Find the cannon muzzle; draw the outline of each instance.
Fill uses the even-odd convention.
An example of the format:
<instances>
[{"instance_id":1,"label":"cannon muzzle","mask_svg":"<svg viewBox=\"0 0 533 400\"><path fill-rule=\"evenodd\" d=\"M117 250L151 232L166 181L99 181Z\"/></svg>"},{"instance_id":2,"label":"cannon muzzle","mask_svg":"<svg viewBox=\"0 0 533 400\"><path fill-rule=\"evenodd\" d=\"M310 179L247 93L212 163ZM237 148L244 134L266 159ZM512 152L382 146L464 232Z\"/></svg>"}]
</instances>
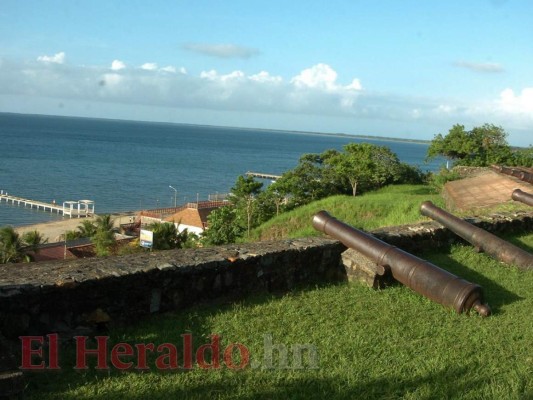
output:
<instances>
[{"instance_id":1,"label":"cannon muzzle","mask_svg":"<svg viewBox=\"0 0 533 400\"><path fill-rule=\"evenodd\" d=\"M533 194L526 192L523 191L519 189L515 189L512 193L512 199L516 201L519 201L530 206L533 206Z\"/></svg>"},{"instance_id":2,"label":"cannon muzzle","mask_svg":"<svg viewBox=\"0 0 533 400\"><path fill-rule=\"evenodd\" d=\"M533 255L526 251L508 242L453 215L436 206L430 201L426 201L421 204L420 211L425 216L437 221L477 248L485 252L498 260L508 264L513 264L522 269L533 269Z\"/></svg>"},{"instance_id":3,"label":"cannon muzzle","mask_svg":"<svg viewBox=\"0 0 533 400\"><path fill-rule=\"evenodd\" d=\"M482 287L462 279L432 264L380 240L364 232L350 226L329 215L326 211L321 211L313 217L313 227L318 230L327 234L338 240L346 246L359 252L379 265L389 267L394 278L408 287L430 299L447 307L452 307L459 313L467 312L473 309L483 316L489 316L491 311L488 305L484 303Z\"/></svg>"}]
</instances>

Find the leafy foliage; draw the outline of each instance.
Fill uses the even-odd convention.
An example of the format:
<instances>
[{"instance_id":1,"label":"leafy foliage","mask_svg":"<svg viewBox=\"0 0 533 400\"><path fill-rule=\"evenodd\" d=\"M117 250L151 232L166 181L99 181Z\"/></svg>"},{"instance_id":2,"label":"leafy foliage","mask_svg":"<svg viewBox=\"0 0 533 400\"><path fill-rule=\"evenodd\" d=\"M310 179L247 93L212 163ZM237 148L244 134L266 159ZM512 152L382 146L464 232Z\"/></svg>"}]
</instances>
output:
<instances>
[{"instance_id":1,"label":"leafy foliage","mask_svg":"<svg viewBox=\"0 0 533 400\"><path fill-rule=\"evenodd\" d=\"M256 201L256 196L260 193L263 183L255 181L255 179L251 176L239 176L234 186L232 187L230 200L237 211L237 220L246 220L246 228L249 236L255 214L256 209L255 205Z\"/></svg>"},{"instance_id":2,"label":"leafy foliage","mask_svg":"<svg viewBox=\"0 0 533 400\"><path fill-rule=\"evenodd\" d=\"M400 166L401 164L396 154L391 151L388 147L382 146L378 146L366 143L351 143L344 146L344 153L339 153L327 160L327 164L332 166L334 173L334 177L337 182L350 183L352 197L356 195L358 186L367 190L381 187L386 184L399 180Z\"/></svg>"},{"instance_id":3,"label":"leafy foliage","mask_svg":"<svg viewBox=\"0 0 533 400\"><path fill-rule=\"evenodd\" d=\"M248 197L257 195L260 191L263 185L261 182L257 182L252 176L245 176L240 175L237 179L236 183L234 185L231 189L231 193L230 200L235 204L244 199L244 200Z\"/></svg>"},{"instance_id":4,"label":"leafy foliage","mask_svg":"<svg viewBox=\"0 0 533 400\"><path fill-rule=\"evenodd\" d=\"M312 153L301 155L297 167L284 173L282 177L262 191L262 183L255 181L253 177L239 176L232 190L231 205L213 212L210 217L208 230L204 235L204 244L218 244L231 243L244 235L250 237L251 229L258 226L281 213L323 198L340 194L349 194L353 196L360 193L377 189L392 183L422 183L424 176L419 169L400 162L396 154L386 147L365 143L350 143L344 147L342 152L330 149L318 154Z\"/></svg>"},{"instance_id":5,"label":"leafy foliage","mask_svg":"<svg viewBox=\"0 0 533 400\"><path fill-rule=\"evenodd\" d=\"M242 220L238 215L237 210L234 206L228 205L212 211L208 217L208 228L204 233L202 240L205 245L219 245L229 243L234 243L246 230Z\"/></svg>"},{"instance_id":6,"label":"leafy foliage","mask_svg":"<svg viewBox=\"0 0 533 400\"><path fill-rule=\"evenodd\" d=\"M456 165L479 166L488 166L492 164L514 164L513 154L506 140L507 134L502 127L491 124L485 124L479 127L475 127L468 132L463 125L456 124L451 128L446 136L439 134L435 136L430 145L427 155L427 161L439 156L443 156L454 160Z\"/></svg>"},{"instance_id":7,"label":"leafy foliage","mask_svg":"<svg viewBox=\"0 0 533 400\"><path fill-rule=\"evenodd\" d=\"M461 179L461 175L457 172L453 170L449 170L443 167L439 172L435 174L431 174L429 182L434 188L440 191L447 182L456 180Z\"/></svg>"},{"instance_id":8,"label":"leafy foliage","mask_svg":"<svg viewBox=\"0 0 533 400\"><path fill-rule=\"evenodd\" d=\"M39 245L46 243L46 241L40 233L36 230L27 232L20 236L11 225L0 228L0 263L5 264L7 263L28 262L33 260L31 254L38 252Z\"/></svg>"},{"instance_id":9,"label":"leafy foliage","mask_svg":"<svg viewBox=\"0 0 533 400\"><path fill-rule=\"evenodd\" d=\"M149 230L153 231L154 235L153 250L166 250L178 248L182 248L188 239L188 230L186 229L180 232L174 223L166 222L155 222L149 226Z\"/></svg>"},{"instance_id":10,"label":"leafy foliage","mask_svg":"<svg viewBox=\"0 0 533 400\"><path fill-rule=\"evenodd\" d=\"M98 256L105 256L110 255L113 247L115 243L114 234L114 230L113 221L110 214L106 214L98 217L95 222L95 233L90 237L95 246L95 251Z\"/></svg>"},{"instance_id":11,"label":"leafy foliage","mask_svg":"<svg viewBox=\"0 0 533 400\"><path fill-rule=\"evenodd\" d=\"M81 238L92 238L95 234L97 229L96 224L92 221L87 219L83 220L76 230L71 230L67 231L65 236L65 240L75 240Z\"/></svg>"},{"instance_id":12,"label":"leafy foliage","mask_svg":"<svg viewBox=\"0 0 533 400\"><path fill-rule=\"evenodd\" d=\"M519 149L514 152L514 163L511 165L529 167L533 167L533 148L531 145L530 147L526 148Z\"/></svg>"},{"instance_id":13,"label":"leafy foliage","mask_svg":"<svg viewBox=\"0 0 533 400\"><path fill-rule=\"evenodd\" d=\"M92 237L96 233L97 227L92 221L88 220L83 220L77 229L78 235L78 237L82 238L85 237Z\"/></svg>"},{"instance_id":14,"label":"leafy foliage","mask_svg":"<svg viewBox=\"0 0 533 400\"><path fill-rule=\"evenodd\" d=\"M291 208L337 193L339 189L336 187L335 183L331 178L331 170L327 168L325 162L328 158L336 156L336 152L329 150L321 154L305 154L301 157L297 166L293 169L286 172L271 186L273 190L289 198Z\"/></svg>"}]
</instances>

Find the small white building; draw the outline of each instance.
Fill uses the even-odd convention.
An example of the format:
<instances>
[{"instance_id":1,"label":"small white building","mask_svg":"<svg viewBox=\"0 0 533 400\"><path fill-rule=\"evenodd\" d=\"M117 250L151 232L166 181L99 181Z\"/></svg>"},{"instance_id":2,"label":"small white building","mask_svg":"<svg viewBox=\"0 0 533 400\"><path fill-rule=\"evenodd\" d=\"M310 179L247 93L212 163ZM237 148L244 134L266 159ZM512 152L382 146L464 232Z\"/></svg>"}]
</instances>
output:
<instances>
[{"instance_id":1,"label":"small white building","mask_svg":"<svg viewBox=\"0 0 533 400\"><path fill-rule=\"evenodd\" d=\"M94 201L90 200L81 200L77 201L63 201L63 216L69 215L71 219L73 216L82 217L86 217L94 214L95 206Z\"/></svg>"}]
</instances>

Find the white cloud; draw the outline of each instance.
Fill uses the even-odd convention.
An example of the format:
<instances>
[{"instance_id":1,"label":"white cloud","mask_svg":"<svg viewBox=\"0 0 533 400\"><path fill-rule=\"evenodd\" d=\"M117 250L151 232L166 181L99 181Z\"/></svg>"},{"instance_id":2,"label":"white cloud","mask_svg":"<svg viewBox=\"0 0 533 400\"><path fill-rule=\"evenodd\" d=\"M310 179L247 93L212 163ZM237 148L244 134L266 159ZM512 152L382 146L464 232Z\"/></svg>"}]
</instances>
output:
<instances>
[{"instance_id":1,"label":"white cloud","mask_svg":"<svg viewBox=\"0 0 533 400\"><path fill-rule=\"evenodd\" d=\"M114 60L111 65L111 69L115 71L118 71L126 68L126 67L125 63L119 60Z\"/></svg>"},{"instance_id":2,"label":"white cloud","mask_svg":"<svg viewBox=\"0 0 533 400\"><path fill-rule=\"evenodd\" d=\"M454 63L454 65L461 68L465 68L475 72L488 73L499 73L504 71L504 67L497 63L479 63L464 61L458 61Z\"/></svg>"},{"instance_id":3,"label":"white cloud","mask_svg":"<svg viewBox=\"0 0 533 400\"><path fill-rule=\"evenodd\" d=\"M66 56L65 52L60 52L52 56L43 55L38 57L37 60L42 62L49 63L64 64Z\"/></svg>"},{"instance_id":4,"label":"white cloud","mask_svg":"<svg viewBox=\"0 0 533 400\"><path fill-rule=\"evenodd\" d=\"M354 79L350 85L346 86L346 89L361 90L362 90L362 85L359 79Z\"/></svg>"},{"instance_id":5,"label":"white cloud","mask_svg":"<svg viewBox=\"0 0 533 400\"><path fill-rule=\"evenodd\" d=\"M292 101L308 105L310 100L314 103L318 103L323 96L322 101L326 101L335 105L340 105L340 112L356 113L360 112L355 105L362 89L361 82L357 79L353 79L349 85L343 86L337 82L338 74L332 67L323 63L321 63L304 70L290 80L296 91L290 94Z\"/></svg>"},{"instance_id":6,"label":"white cloud","mask_svg":"<svg viewBox=\"0 0 533 400\"><path fill-rule=\"evenodd\" d=\"M160 71L171 73L176 73L176 71L177 71L175 67L171 66L168 66L160 68Z\"/></svg>"},{"instance_id":7,"label":"white cloud","mask_svg":"<svg viewBox=\"0 0 533 400\"><path fill-rule=\"evenodd\" d=\"M506 112L512 114L528 114L533 117L533 87L529 87L521 90L520 94L515 94L513 90L509 88L505 89L500 93L500 97L498 103L501 109Z\"/></svg>"},{"instance_id":8,"label":"white cloud","mask_svg":"<svg viewBox=\"0 0 533 400\"><path fill-rule=\"evenodd\" d=\"M125 78L121 75L114 73L106 73L105 75L104 73L102 80L100 81L100 85L103 86L109 86L113 87L119 85Z\"/></svg>"},{"instance_id":9,"label":"white cloud","mask_svg":"<svg viewBox=\"0 0 533 400\"><path fill-rule=\"evenodd\" d=\"M249 76L249 79L253 81L264 83L280 83L283 81L282 77L278 76L273 76L269 74L269 73L265 71L262 71L257 74Z\"/></svg>"},{"instance_id":10,"label":"white cloud","mask_svg":"<svg viewBox=\"0 0 533 400\"><path fill-rule=\"evenodd\" d=\"M157 70L158 67L156 63L146 63L142 65L141 66L140 68L144 70L153 71Z\"/></svg>"},{"instance_id":11,"label":"white cloud","mask_svg":"<svg viewBox=\"0 0 533 400\"><path fill-rule=\"evenodd\" d=\"M186 50L214 57L221 58L241 58L246 59L259 54L259 51L256 49L240 46L232 44L217 44L195 43L188 43L181 46Z\"/></svg>"},{"instance_id":12,"label":"white cloud","mask_svg":"<svg viewBox=\"0 0 533 400\"><path fill-rule=\"evenodd\" d=\"M211 70L209 71L202 71L200 75L201 78L206 79L212 81L216 81L224 83L234 81L241 81L245 80L245 76L244 72L236 70L228 74L220 74L215 70Z\"/></svg>"},{"instance_id":13,"label":"white cloud","mask_svg":"<svg viewBox=\"0 0 533 400\"><path fill-rule=\"evenodd\" d=\"M313 88L328 91L348 91L353 90L358 91L363 89L361 83L358 79L354 79L349 85L343 86L337 83L338 74L333 68L326 64L321 63L303 70L296 76L291 79L291 83L295 85L298 88Z\"/></svg>"},{"instance_id":14,"label":"white cloud","mask_svg":"<svg viewBox=\"0 0 533 400\"><path fill-rule=\"evenodd\" d=\"M328 65L324 64L318 64L310 68L304 70L298 75L292 78L291 83L300 88L308 87L313 88L319 88L327 90L334 90L336 86L337 73Z\"/></svg>"},{"instance_id":15,"label":"white cloud","mask_svg":"<svg viewBox=\"0 0 533 400\"><path fill-rule=\"evenodd\" d=\"M200 74L200 78L211 80L216 80L218 76L218 74L216 70L211 70L209 71L202 71Z\"/></svg>"},{"instance_id":16,"label":"white cloud","mask_svg":"<svg viewBox=\"0 0 533 400\"><path fill-rule=\"evenodd\" d=\"M220 112L232 111L262 114L313 116L328 118L341 117L347 121L369 120L405 124L428 124L450 128L454 123L473 124L494 123L506 127L533 130L533 87L526 87L519 90L503 89L491 99L466 102L456 99L419 98L388 93L376 93L364 88L358 79L347 77L344 84L338 73L330 66L324 63L305 68L293 77L283 78L266 71L249 73L239 70L224 73L216 70L206 70L197 75L191 75L183 68L168 66L159 69L155 63L148 63L139 68L121 68L125 64L118 60L103 67L66 65L61 68L50 68L49 61L42 60L22 63L3 58L0 67L0 96L26 96L30 98L56 98L86 101L103 101L120 104L159 106L187 109L199 109ZM147 73L144 69L160 73ZM65 57L48 57L60 60Z\"/></svg>"},{"instance_id":17,"label":"white cloud","mask_svg":"<svg viewBox=\"0 0 533 400\"><path fill-rule=\"evenodd\" d=\"M440 104L437 109L438 112L442 113L449 114L456 111L457 109L456 107L445 104Z\"/></svg>"},{"instance_id":18,"label":"white cloud","mask_svg":"<svg viewBox=\"0 0 533 400\"><path fill-rule=\"evenodd\" d=\"M526 135L530 135L530 132L533 128L533 87L526 87L516 93L513 89L507 88L501 91L498 96L494 98L463 103L456 101L453 106L448 104L441 104L428 111L428 116L437 120L442 120L459 122L463 124L475 126L485 123L492 123L503 126L507 130L529 131ZM522 142L527 138L521 138Z\"/></svg>"}]
</instances>

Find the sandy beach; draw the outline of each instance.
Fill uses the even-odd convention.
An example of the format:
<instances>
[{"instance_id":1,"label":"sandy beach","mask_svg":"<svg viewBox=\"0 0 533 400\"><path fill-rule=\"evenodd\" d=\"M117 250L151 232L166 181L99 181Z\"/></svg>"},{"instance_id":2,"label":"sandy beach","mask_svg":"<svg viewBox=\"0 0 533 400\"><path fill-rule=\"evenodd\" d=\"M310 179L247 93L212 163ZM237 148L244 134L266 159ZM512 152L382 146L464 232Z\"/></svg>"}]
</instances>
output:
<instances>
[{"instance_id":1,"label":"sandy beach","mask_svg":"<svg viewBox=\"0 0 533 400\"><path fill-rule=\"evenodd\" d=\"M48 240L48 243L52 243L61 241L61 235L70 230L76 230L78 226L82 223L82 221L87 219L93 221L97 218L96 214L95 216L83 218L65 218L65 220L48 222L31 225L15 227L15 230L21 235L26 232L36 230L44 236L44 238ZM126 213L111 214L115 225L117 227L121 224L130 222L130 218L135 215L135 212L130 212Z\"/></svg>"}]
</instances>

